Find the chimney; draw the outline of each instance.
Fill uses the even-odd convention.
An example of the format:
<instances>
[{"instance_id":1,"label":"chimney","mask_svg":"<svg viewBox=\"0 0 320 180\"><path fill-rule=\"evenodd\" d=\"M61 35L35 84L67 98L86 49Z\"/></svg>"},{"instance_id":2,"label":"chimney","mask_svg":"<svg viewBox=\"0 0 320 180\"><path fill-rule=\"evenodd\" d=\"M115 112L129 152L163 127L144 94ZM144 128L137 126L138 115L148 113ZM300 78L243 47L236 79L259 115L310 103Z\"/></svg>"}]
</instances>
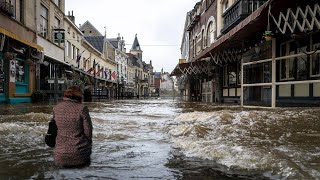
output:
<instances>
[{"instance_id":1,"label":"chimney","mask_svg":"<svg viewBox=\"0 0 320 180\"><path fill-rule=\"evenodd\" d=\"M70 16L70 11L68 11L68 16L67 16L73 23L74 25L75 23L75 18L73 14L73 11L71 11L71 15Z\"/></svg>"},{"instance_id":2,"label":"chimney","mask_svg":"<svg viewBox=\"0 0 320 180\"><path fill-rule=\"evenodd\" d=\"M150 64L152 67L152 60L150 60Z\"/></svg>"}]
</instances>

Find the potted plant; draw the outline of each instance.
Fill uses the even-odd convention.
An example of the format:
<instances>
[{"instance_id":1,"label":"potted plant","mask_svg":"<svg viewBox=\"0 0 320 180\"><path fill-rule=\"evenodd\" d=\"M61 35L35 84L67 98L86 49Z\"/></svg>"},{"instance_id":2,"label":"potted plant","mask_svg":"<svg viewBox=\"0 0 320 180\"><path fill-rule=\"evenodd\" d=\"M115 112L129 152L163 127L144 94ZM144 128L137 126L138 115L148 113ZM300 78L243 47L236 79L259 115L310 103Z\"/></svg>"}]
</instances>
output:
<instances>
[{"instance_id":1,"label":"potted plant","mask_svg":"<svg viewBox=\"0 0 320 180\"><path fill-rule=\"evenodd\" d=\"M264 37L266 41L271 41L272 40L272 36L274 35L272 31L268 30L263 33L263 37Z\"/></svg>"}]
</instances>

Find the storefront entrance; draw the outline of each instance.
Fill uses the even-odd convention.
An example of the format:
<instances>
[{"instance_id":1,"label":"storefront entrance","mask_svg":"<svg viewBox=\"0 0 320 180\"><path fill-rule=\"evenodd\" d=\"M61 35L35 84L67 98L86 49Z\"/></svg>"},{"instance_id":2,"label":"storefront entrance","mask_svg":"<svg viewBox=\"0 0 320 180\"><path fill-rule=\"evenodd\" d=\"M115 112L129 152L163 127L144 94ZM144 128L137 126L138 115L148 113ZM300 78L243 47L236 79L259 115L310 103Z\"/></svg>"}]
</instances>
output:
<instances>
[{"instance_id":1,"label":"storefront entrance","mask_svg":"<svg viewBox=\"0 0 320 180\"><path fill-rule=\"evenodd\" d=\"M5 87L6 82L5 79L5 75L4 71L5 69L4 65L4 61L2 57L2 55L0 55L0 102L3 101L5 101L5 93L6 85Z\"/></svg>"}]
</instances>

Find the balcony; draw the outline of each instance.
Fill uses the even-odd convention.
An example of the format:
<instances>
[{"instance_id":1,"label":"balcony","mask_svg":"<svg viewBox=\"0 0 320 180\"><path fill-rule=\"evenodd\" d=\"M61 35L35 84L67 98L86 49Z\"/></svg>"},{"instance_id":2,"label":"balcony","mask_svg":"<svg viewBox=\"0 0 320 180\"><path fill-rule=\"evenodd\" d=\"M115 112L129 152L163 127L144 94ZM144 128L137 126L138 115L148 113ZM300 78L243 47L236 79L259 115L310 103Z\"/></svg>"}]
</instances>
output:
<instances>
[{"instance_id":1,"label":"balcony","mask_svg":"<svg viewBox=\"0 0 320 180\"><path fill-rule=\"evenodd\" d=\"M224 12L222 16L224 20L223 25L223 27L221 31L224 35L226 33L234 27L240 22L255 11L266 2L268 2L265 0L239 0L236 2Z\"/></svg>"},{"instance_id":2,"label":"balcony","mask_svg":"<svg viewBox=\"0 0 320 180\"><path fill-rule=\"evenodd\" d=\"M13 16L14 14L14 6L12 5L8 2L5 1L7 0L0 0L0 10L9 15L9 16Z\"/></svg>"},{"instance_id":3,"label":"balcony","mask_svg":"<svg viewBox=\"0 0 320 180\"><path fill-rule=\"evenodd\" d=\"M191 31L196 24L200 19L200 15L197 15L193 16L193 17L190 23L187 28L187 31Z\"/></svg>"}]
</instances>

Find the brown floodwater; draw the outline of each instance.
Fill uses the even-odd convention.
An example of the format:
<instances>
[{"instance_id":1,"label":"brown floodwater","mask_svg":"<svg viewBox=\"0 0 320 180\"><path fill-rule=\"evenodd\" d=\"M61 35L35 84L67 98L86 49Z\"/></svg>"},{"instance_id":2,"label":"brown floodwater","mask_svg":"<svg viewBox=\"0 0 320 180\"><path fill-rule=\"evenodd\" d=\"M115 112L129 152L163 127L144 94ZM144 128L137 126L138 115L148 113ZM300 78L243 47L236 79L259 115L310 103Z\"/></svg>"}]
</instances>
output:
<instances>
[{"instance_id":1,"label":"brown floodwater","mask_svg":"<svg viewBox=\"0 0 320 180\"><path fill-rule=\"evenodd\" d=\"M164 99L146 99L144 100L121 100L86 103L89 108L93 123L93 149L91 166L79 169L65 169L56 167L53 163L53 149L46 146L43 139L47 129L47 124L51 117L53 103L33 104L0 105L0 179L320 179L320 108L280 108L275 110L257 109L243 109L234 105L182 102L178 100Z\"/></svg>"}]
</instances>

